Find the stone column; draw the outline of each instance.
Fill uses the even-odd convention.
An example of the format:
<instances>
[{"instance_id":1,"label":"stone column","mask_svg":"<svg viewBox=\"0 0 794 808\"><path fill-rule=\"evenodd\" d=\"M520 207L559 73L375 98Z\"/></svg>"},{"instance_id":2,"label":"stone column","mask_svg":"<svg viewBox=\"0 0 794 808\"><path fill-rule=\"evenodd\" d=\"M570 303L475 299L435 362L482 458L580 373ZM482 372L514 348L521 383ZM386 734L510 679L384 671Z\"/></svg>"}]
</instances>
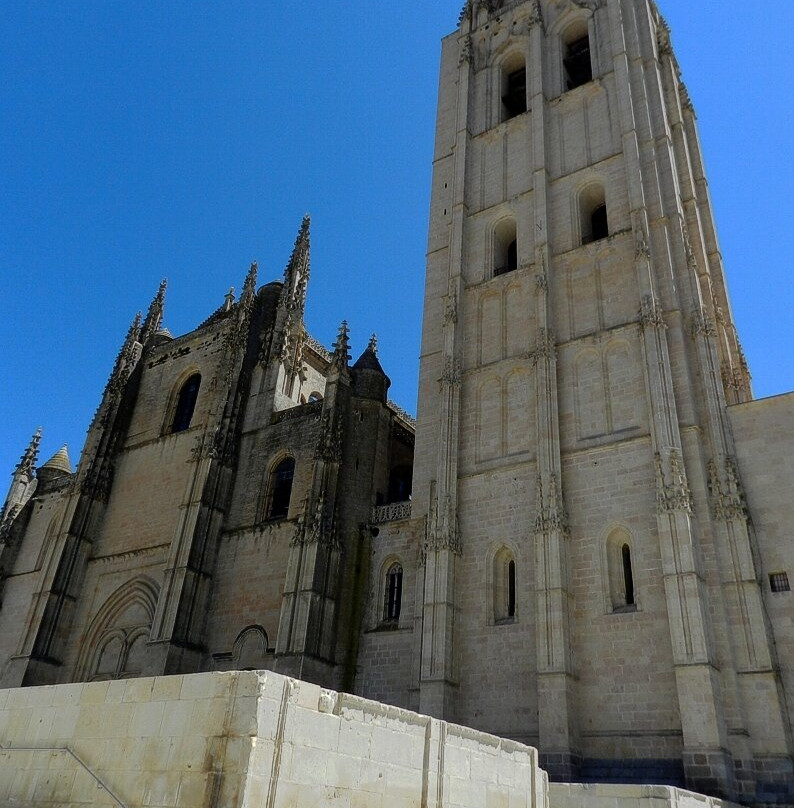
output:
<instances>
[{"instance_id":1,"label":"stone column","mask_svg":"<svg viewBox=\"0 0 794 808\"><path fill-rule=\"evenodd\" d=\"M543 766L555 780L569 780L576 776L580 758L573 714L574 678L570 648L570 602L568 550L569 533L562 489L556 348L551 318L550 296L553 291L554 278L550 276L548 161L546 106L544 92L544 32L540 5L535 2L530 21L530 43L527 73L529 84L531 119L528 148L534 156L533 181L536 220L532 223L535 236L536 298L537 336L529 355L536 374L537 474L535 523L531 530L535 544L535 566L539 747Z\"/></svg>"}]
</instances>

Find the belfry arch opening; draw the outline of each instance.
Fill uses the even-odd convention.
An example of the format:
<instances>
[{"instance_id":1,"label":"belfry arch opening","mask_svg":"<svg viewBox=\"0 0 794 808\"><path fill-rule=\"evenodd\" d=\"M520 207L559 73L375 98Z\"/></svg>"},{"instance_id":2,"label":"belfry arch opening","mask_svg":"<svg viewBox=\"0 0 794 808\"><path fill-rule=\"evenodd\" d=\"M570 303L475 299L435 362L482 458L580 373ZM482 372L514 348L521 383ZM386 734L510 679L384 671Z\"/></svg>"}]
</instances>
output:
<instances>
[{"instance_id":1,"label":"belfry arch opening","mask_svg":"<svg viewBox=\"0 0 794 808\"><path fill-rule=\"evenodd\" d=\"M501 83L502 121L508 120L527 112L527 73L524 58L519 54L513 54L504 61L501 68Z\"/></svg>"},{"instance_id":2,"label":"belfry arch opening","mask_svg":"<svg viewBox=\"0 0 794 808\"><path fill-rule=\"evenodd\" d=\"M563 36L563 59L565 90L569 91L592 81L593 76L591 46L589 33L586 20L582 20L568 27Z\"/></svg>"}]
</instances>

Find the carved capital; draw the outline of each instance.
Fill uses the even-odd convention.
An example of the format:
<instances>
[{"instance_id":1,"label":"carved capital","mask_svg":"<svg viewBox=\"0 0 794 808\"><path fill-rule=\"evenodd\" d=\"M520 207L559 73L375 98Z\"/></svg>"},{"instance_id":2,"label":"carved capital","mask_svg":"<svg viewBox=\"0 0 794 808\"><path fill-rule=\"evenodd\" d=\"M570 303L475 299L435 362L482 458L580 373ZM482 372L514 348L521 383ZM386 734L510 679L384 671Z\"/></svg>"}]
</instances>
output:
<instances>
[{"instance_id":1,"label":"carved capital","mask_svg":"<svg viewBox=\"0 0 794 808\"><path fill-rule=\"evenodd\" d=\"M445 299L445 304L444 321L445 325L456 324L458 321L458 311L457 298L455 294L448 294Z\"/></svg>"},{"instance_id":2,"label":"carved capital","mask_svg":"<svg viewBox=\"0 0 794 808\"><path fill-rule=\"evenodd\" d=\"M537 333L535 348L529 354L530 361L535 365L544 360L553 361L556 359L556 342L554 334L550 329L540 328Z\"/></svg>"},{"instance_id":3,"label":"carved capital","mask_svg":"<svg viewBox=\"0 0 794 808\"><path fill-rule=\"evenodd\" d=\"M721 470L719 465L713 458L708 465L708 481L710 498L713 515L719 521L747 521L748 513L744 494L739 476L735 458L729 456L724 458Z\"/></svg>"},{"instance_id":4,"label":"carved capital","mask_svg":"<svg viewBox=\"0 0 794 808\"><path fill-rule=\"evenodd\" d=\"M695 337L701 336L706 337L716 337L717 335L715 324L706 310L701 308L693 313L691 327L692 336Z\"/></svg>"},{"instance_id":5,"label":"carved capital","mask_svg":"<svg viewBox=\"0 0 794 808\"><path fill-rule=\"evenodd\" d=\"M542 30L545 30L545 25L539 0L532 0L532 1L528 18L528 22L530 26L540 25Z\"/></svg>"},{"instance_id":6,"label":"carved capital","mask_svg":"<svg viewBox=\"0 0 794 808\"><path fill-rule=\"evenodd\" d=\"M662 309L657 299L651 295L645 295L642 300L641 307L639 314L639 320L641 328L645 330L650 328L663 330L667 328Z\"/></svg>"},{"instance_id":7,"label":"carved capital","mask_svg":"<svg viewBox=\"0 0 794 808\"><path fill-rule=\"evenodd\" d=\"M442 502L432 501L426 528L426 533L420 557L420 563L424 564L428 555L432 552L437 552L446 550L458 555L462 555L462 547L456 512L452 504L451 499L448 494Z\"/></svg>"},{"instance_id":8,"label":"carved capital","mask_svg":"<svg viewBox=\"0 0 794 808\"><path fill-rule=\"evenodd\" d=\"M446 357L442 374L440 381L442 385L454 387L460 387L462 380L462 376L460 362L456 357Z\"/></svg>"},{"instance_id":9,"label":"carved capital","mask_svg":"<svg viewBox=\"0 0 794 808\"><path fill-rule=\"evenodd\" d=\"M304 502L304 508L298 519L293 537L290 543L292 547L302 545L319 544L333 548L339 548L339 542L337 532L337 514L328 507L324 493L321 493L312 509L308 496Z\"/></svg>"},{"instance_id":10,"label":"carved capital","mask_svg":"<svg viewBox=\"0 0 794 808\"><path fill-rule=\"evenodd\" d=\"M472 44L470 35L467 34L460 38L460 43L459 66L463 66L465 64L471 63L472 55Z\"/></svg>"},{"instance_id":11,"label":"carved capital","mask_svg":"<svg viewBox=\"0 0 794 808\"><path fill-rule=\"evenodd\" d=\"M658 451L655 456L657 491L657 513L661 515L681 511L689 514L693 513L693 499L686 475L681 452L677 449L671 449L665 458Z\"/></svg>"},{"instance_id":12,"label":"carved capital","mask_svg":"<svg viewBox=\"0 0 794 808\"><path fill-rule=\"evenodd\" d=\"M556 474L550 474L547 482L544 486L543 476L538 473L536 491L536 512L534 529L536 534L558 532L565 536L569 535L568 517L564 504L559 482Z\"/></svg>"}]
</instances>

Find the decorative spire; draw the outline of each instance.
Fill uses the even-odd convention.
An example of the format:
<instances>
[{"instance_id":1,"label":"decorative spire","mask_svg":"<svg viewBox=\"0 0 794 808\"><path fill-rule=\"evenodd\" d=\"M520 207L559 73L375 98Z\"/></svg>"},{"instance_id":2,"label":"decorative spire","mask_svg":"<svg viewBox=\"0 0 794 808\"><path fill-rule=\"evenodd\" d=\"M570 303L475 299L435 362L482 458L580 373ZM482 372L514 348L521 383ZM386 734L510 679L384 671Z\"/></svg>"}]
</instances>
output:
<instances>
[{"instance_id":1,"label":"decorative spire","mask_svg":"<svg viewBox=\"0 0 794 808\"><path fill-rule=\"evenodd\" d=\"M310 230L311 218L307 213L303 218L284 276L284 291L288 309L302 309L304 305L308 280L310 272Z\"/></svg>"},{"instance_id":2,"label":"decorative spire","mask_svg":"<svg viewBox=\"0 0 794 808\"><path fill-rule=\"evenodd\" d=\"M333 346L334 347L333 362L337 366L342 367L346 366L350 359L349 348L349 329L347 321L343 320L340 326L337 339Z\"/></svg>"},{"instance_id":3,"label":"decorative spire","mask_svg":"<svg viewBox=\"0 0 794 808\"><path fill-rule=\"evenodd\" d=\"M251 264L245 279L239 301L242 308L246 308L252 303L255 296L258 268L258 264L255 260Z\"/></svg>"},{"instance_id":4,"label":"decorative spire","mask_svg":"<svg viewBox=\"0 0 794 808\"><path fill-rule=\"evenodd\" d=\"M224 300L223 310L226 312L230 311L235 301L235 296L234 287L230 287L229 292L225 295Z\"/></svg>"},{"instance_id":5,"label":"decorative spire","mask_svg":"<svg viewBox=\"0 0 794 808\"><path fill-rule=\"evenodd\" d=\"M165 297L167 286L167 279L163 279L160 284L157 292L149 308L141 330L140 341L143 344L161 328L164 309Z\"/></svg>"},{"instance_id":6,"label":"decorative spire","mask_svg":"<svg viewBox=\"0 0 794 808\"><path fill-rule=\"evenodd\" d=\"M367 350L377 355L378 344L378 340L377 336L374 332L370 338L367 348Z\"/></svg>"},{"instance_id":7,"label":"decorative spire","mask_svg":"<svg viewBox=\"0 0 794 808\"><path fill-rule=\"evenodd\" d=\"M142 319L141 312L137 312L128 331L121 349L118 355L105 391L113 396L120 394L139 355L140 348L138 344L142 337L141 323Z\"/></svg>"}]
</instances>

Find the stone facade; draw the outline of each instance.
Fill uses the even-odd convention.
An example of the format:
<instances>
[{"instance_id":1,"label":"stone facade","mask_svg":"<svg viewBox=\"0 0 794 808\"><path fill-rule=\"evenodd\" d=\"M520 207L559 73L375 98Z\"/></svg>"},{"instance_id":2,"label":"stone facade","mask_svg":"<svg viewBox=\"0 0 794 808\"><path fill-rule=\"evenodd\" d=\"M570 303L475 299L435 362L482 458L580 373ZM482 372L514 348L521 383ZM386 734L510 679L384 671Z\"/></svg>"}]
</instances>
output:
<instances>
[{"instance_id":1,"label":"stone facade","mask_svg":"<svg viewBox=\"0 0 794 808\"><path fill-rule=\"evenodd\" d=\"M2 683L13 686L245 668L273 670L535 746L552 780L662 784L749 804L794 805L794 598L793 593L794 395L754 402L749 373L733 323L693 112L662 18L653 0L469 0L457 31L443 40L429 236L416 445L412 420L390 404L374 341L351 368L345 324L331 352L307 336L302 320L309 270L309 223L304 221L283 280L256 289L256 271L199 329L176 339L161 330L164 287L124 342L74 475L62 453L37 470L37 436L18 465L0 524ZM610 792L576 792L578 799L610 800Z\"/></svg>"}]
</instances>

